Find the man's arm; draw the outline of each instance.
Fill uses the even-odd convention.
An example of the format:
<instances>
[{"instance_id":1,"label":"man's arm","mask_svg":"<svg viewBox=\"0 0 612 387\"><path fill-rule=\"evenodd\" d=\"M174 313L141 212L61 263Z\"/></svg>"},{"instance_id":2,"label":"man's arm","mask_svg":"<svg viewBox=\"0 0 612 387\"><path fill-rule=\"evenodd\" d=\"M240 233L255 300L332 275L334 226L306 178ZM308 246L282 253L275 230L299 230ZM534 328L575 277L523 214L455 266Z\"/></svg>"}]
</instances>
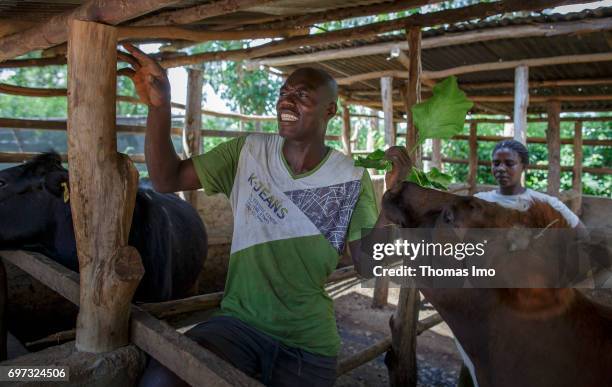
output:
<instances>
[{"instance_id":1,"label":"man's arm","mask_svg":"<svg viewBox=\"0 0 612 387\"><path fill-rule=\"evenodd\" d=\"M407 177L412 167L412 163L405 148L400 146L392 146L385 153L386 158L393 162L393 168L385 176L386 189L388 189L401 182ZM349 250L356 270L359 272L361 258L363 253L361 250L361 238L353 241L349 242ZM384 211L381 210L375 224L371 227L374 229L380 229L388 226L391 223L384 217ZM366 255L363 255L363 259L371 258Z\"/></svg>"},{"instance_id":2,"label":"man's arm","mask_svg":"<svg viewBox=\"0 0 612 387\"><path fill-rule=\"evenodd\" d=\"M192 160L181 160L175 150L171 140L171 121L170 86L165 72L158 63L137 48L129 44L124 44L123 46L132 54L119 53L119 57L131 64L134 69L121 69L120 73L129 77L133 80L137 92L140 98L148 107L147 125L145 137L145 158L150 178L154 188L160 192L174 192L201 188L201 184L196 173Z\"/></svg>"}]
</instances>

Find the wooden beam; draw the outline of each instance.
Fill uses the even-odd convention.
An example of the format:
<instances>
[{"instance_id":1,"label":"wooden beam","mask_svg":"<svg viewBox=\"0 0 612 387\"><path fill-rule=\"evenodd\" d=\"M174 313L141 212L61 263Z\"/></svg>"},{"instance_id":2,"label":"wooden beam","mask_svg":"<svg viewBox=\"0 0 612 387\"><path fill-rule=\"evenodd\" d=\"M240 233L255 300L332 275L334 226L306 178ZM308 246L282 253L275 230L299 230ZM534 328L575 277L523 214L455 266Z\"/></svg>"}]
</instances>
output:
<instances>
[{"instance_id":1,"label":"wooden beam","mask_svg":"<svg viewBox=\"0 0 612 387\"><path fill-rule=\"evenodd\" d=\"M264 26L267 28L285 28L293 26L305 27L320 23L343 20L345 19L386 13L397 12L420 7L425 5L439 3L441 0L397 0L399 1L388 2L380 4L376 4L352 7L345 7L338 9L298 15L289 17L277 22L268 23Z\"/></svg>"},{"instance_id":2,"label":"wooden beam","mask_svg":"<svg viewBox=\"0 0 612 387\"><path fill-rule=\"evenodd\" d=\"M461 66L444 70L424 72L424 77L432 79L436 79L445 78L452 75L457 75L478 72L501 70L515 68L519 66L535 67L544 66L565 64L586 63L606 61L612 61L612 52L607 52L603 53L589 54L555 56L551 57L535 58L507 61L482 63L478 64Z\"/></svg>"},{"instance_id":3,"label":"wooden beam","mask_svg":"<svg viewBox=\"0 0 612 387\"><path fill-rule=\"evenodd\" d=\"M56 65L66 65L66 60L65 56L56 56L58 57L42 58L20 59L0 61L0 69L5 68L15 68L36 67L40 67Z\"/></svg>"},{"instance_id":4,"label":"wooden beam","mask_svg":"<svg viewBox=\"0 0 612 387\"><path fill-rule=\"evenodd\" d=\"M68 155L70 167L70 201L78 255L81 281L80 298L80 308L77 320L77 334L75 346L80 351L99 353L113 350L128 344L128 327L130 302L144 272L138 251L127 244L138 185L138 172L127 156L117 154L115 119L116 73L116 50L117 38L116 29L102 24L73 20L69 22L68 43Z\"/></svg>"},{"instance_id":5,"label":"wooden beam","mask_svg":"<svg viewBox=\"0 0 612 387\"><path fill-rule=\"evenodd\" d=\"M187 159L201 154L202 140L201 136L202 132L202 90L204 82L203 73L200 69L188 68L187 71L188 75L187 86L187 103L185 115L185 126L182 137L184 154ZM189 202L194 208L198 209L198 195L197 191L189 191L183 193L185 200Z\"/></svg>"},{"instance_id":6,"label":"wooden beam","mask_svg":"<svg viewBox=\"0 0 612 387\"><path fill-rule=\"evenodd\" d=\"M598 62L603 61L612 61L612 52L607 53L570 55L540 58L535 58L503 62L490 62L456 67L438 71L422 71L422 78L427 79L436 79L445 78L452 75L457 75L477 72L510 69L523 65L531 67L565 64ZM349 85L361 81L365 81L379 78L385 76L391 76L395 78L408 78L408 71L403 71L392 70L388 71L376 71L337 79L338 85Z\"/></svg>"},{"instance_id":7,"label":"wooden beam","mask_svg":"<svg viewBox=\"0 0 612 387\"><path fill-rule=\"evenodd\" d=\"M0 62L26 53L38 49L45 49L66 42L68 35L68 24L69 20L94 21L115 25L175 3L177 0L144 0L127 2L123 0L90 0L73 10L57 15L42 24L29 29L0 39Z\"/></svg>"},{"instance_id":8,"label":"wooden beam","mask_svg":"<svg viewBox=\"0 0 612 387\"><path fill-rule=\"evenodd\" d=\"M612 29L612 17L597 19L589 19L567 22L543 23L483 29L472 31L453 33L446 33L442 35L422 39L422 50L472 43L476 41L481 42L502 39L512 39L543 36L552 36L581 33L589 33L608 30ZM409 49L407 41L401 40L390 42L365 45L359 47L325 50L310 53L258 59L247 62L247 67L255 68L261 65L274 66L285 66L319 62L373 55L387 55L395 50L405 51ZM504 86L511 88L512 84Z\"/></svg>"},{"instance_id":9,"label":"wooden beam","mask_svg":"<svg viewBox=\"0 0 612 387\"><path fill-rule=\"evenodd\" d=\"M561 172L560 157L560 118L561 106L560 102L556 100L553 100L548 103L547 109L548 115L548 125L546 133L548 153L548 162L547 193L554 196L558 196L560 189L560 176Z\"/></svg>"},{"instance_id":10,"label":"wooden beam","mask_svg":"<svg viewBox=\"0 0 612 387\"><path fill-rule=\"evenodd\" d=\"M351 157L351 132L350 113L349 108L347 104L342 104L342 114L343 122L342 139L343 151L347 156Z\"/></svg>"},{"instance_id":11,"label":"wooden beam","mask_svg":"<svg viewBox=\"0 0 612 387\"><path fill-rule=\"evenodd\" d=\"M535 0L528 2L520 0L507 0L490 3L482 3L465 7L423 14L417 14L388 21L373 23L361 26L301 37L294 37L269 43L256 47L238 50L230 50L222 52L210 52L164 60L160 63L165 67L176 67L208 61L237 60L242 60L259 57L300 47L339 43L356 39L364 39L384 33L403 29L409 26L418 26L423 27L444 24L452 24L457 22L490 16L502 13L520 11L534 11L552 7L562 4L580 3L585 0Z\"/></svg>"},{"instance_id":12,"label":"wooden beam","mask_svg":"<svg viewBox=\"0 0 612 387\"><path fill-rule=\"evenodd\" d=\"M392 88L393 78L389 77L383 77L380 79L381 89L381 104L384 114L384 138L385 146L390 146L395 145L396 141L394 134L393 119L393 111Z\"/></svg>"},{"instance_id":13,"label":"wooden beam","mask_svg":"<svg viewBox=\"0 0 612 387\"><path fill-rule=\"evenodd\" d=\"M417 288L403 286L400 291L396 312L391 316L389 324L391 328L392 343L386 358L386 363L389 373L389 385L392 387L416 387L417 383L416 346L417 327L420 301L420 294Z\"/></svg>"},{"instance_id":14,"label":"wooden beam","mask_svg":"<svg viewBox=\"0 0 612 387\"><path fill-rule=\"evenodd\" d=\"M540 81L529 81L529 89L544 88L551 88L571 86L596 86L612 84L612 78L593 78L589 79L563 79ZM514 82L483 82L481 83L460 83L459 86L463 89L473 90L494 89L513 89L515 85Z\"/></svg>"},{"instance_id":15,"label":"wooden beam","mask_svg":"<svg viewBox=\"0 0 612 387\"><path fill-rule=\"evenodd\" d=\"M469 188L468 194L472 195L476 192L477 184L478 156L477 149L478 151L477 130L477 123L470 123L469 142L469 159L468 174L467 181Z\"/></svg>"},{"instance_id":16,"label":"wooden beam","mask_svg":"<svg viewBox=\"0 0 612 387\"><path fill-rule=\"evenodd\" d=\"M194 341L181 334L165 323L154 318L146 312L136 306L131 305L131 341L144 351L151 355L191 385L200 385L203 380L210 386L262 386L258 382L248 377ZM0 251L0 256L26 272L79 307L79 281L78 274L39 254L20 251Z\"/></svg>"},{"instance_id":17,"label":"wooden beam","mask_svg":"<svg viewBox=\"0 0 612 387\"><path fill-rule=\"evenodd\" d=\"M582 122L576 120L574 127L573 149L574 155L574 159L572 181L572 188L576 195L574 200L572 200L570 209L576 214L580 216L582 212L582 175L583 155Z\"/></svg>"},{"instance_id":18,"label":"wooden beam","mask_svg":"<svg viewBox=\"0 0 612 387\"><path fill-rule=\"evenodd\" d=\"M252 39L277 38L281 37L284 38L301 35L307 35L309 31L301 29L265 29L225 31L198 30L178 27L164 26L145 26L141 27L118 27L119 34L118 36L119 40L138 39L161 39L184 40L195 42L218 41Z\"/></svg>"},{"instance_id":19,"label":"wooden beam","mask_svg":"<svg viewBox=\"0 0 612 387\"><path fill-rule=\"evenodd\" d=\"M145 17L131 24L135 26L167 26L188 24L200 21L209 18L220 16L258 6L265 4L272 0L218 0L212 2L171 11L160 12L156 15Z\"/></svg>"},{"instance_id":20,"label":"wooden beam","mask_svg":"<svg viewBox=\"0 0 612 387\"><path fill-rule=\"evenodd\" d=\"M430 165L441 170L442 169L441 148L442 144L441 143L442 139L433 139L431 140L432 148L432 152Z\"/></svg>"},{"instance_id":21,"label":"wooden beam","mask_svg":"<svg viewBox=\"0 0 612 387\"><path fill-rule=\"evenodd\" d=\"M407 38L410 49L409 65L408 69L409 75L404 96L404 108L406 112L407 122L406 147L413 164L419 168L422 166L421 153L419 146L420 141L418 135L418 130L414 122L411 108L421 101L421 43L421 29L418 27L412 27L407 30Z\"/></svg>"},{"instance_id":22,"label":"wooden beam","mask_svg":"<svg viewBox=\"0 0 612 387\"><path fill-rule=\"evenodd\" d=\"M21 20L4 19L0 19L0 37L11 35L32 27L37 24L35 23L37 22Z\"/></svg>"},{"instance_id":23,"label":"wooden beam","mask_svg":"<svg viewBox=\"0 0 612 387\"><path fill-rule=\"evenodd\" d=\"M515 68L515 77L514 84L515 82L514 97L514 139L522 144L526 144L527 120L527 111L529 104L529 89L528 91L529 70L527 66L521 65Z\"/></svg>"}]
</instances>

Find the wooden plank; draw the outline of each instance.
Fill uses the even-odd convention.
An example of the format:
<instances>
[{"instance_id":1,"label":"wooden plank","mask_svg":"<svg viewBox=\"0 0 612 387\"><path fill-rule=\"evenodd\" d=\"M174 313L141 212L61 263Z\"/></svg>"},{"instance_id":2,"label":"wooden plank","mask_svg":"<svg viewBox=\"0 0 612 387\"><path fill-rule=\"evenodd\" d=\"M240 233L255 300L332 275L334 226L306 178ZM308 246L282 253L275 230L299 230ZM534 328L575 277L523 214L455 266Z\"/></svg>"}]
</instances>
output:
<instances>
[{"instance_id":1,"label":"wooden plank","mask_svg":"<svg viewBox=\"0 0 612 387\"><path fill-rule=\"evenodd\" d=\"M185 117L185 126L182 137L183 143L183 149L185 158L193 157L201 153L202 143L202 90L204 81L203 77L203 73L200 69L188 68L187 71L188 75L187 86L187 103ZM198 191L183 192L184 199L191 204L194 208L198 208Z\"/></svg>"},{"instance_id":2,"label":"wooden plank","mask_svg":"<svg viewBox=\"0 0 612 387\"><path fill-rule=\"evenodd\" d=\"M421 52L421 29L418 27L412 27L407 30L407 39L410 49L409 66L408 70L409 76L406 86L406 91L404 97L404 102L407 119L406 147L413 164L419 168L422 166L421 153L419 145L420 141L418 135L418 130L413 120L412 107L421 101Z\"/></svg>"},{"instance_id":3,"label":"wooden plank","mask_svg":"<svg viewBox=\"0 0 612 387\"><path fill-rule=\"evenodd\" d=\"M196 29L165 26L144 26L140 27L124 26L118 28L118 36L119 40L137 39L161 39L186 40L195 43L211 41L241 40L252 39L279 38L286 38L299 35L304 35L308 34L308 30L286 29L248 29L229 31L195 30Z\"/></svg>"},{"instance_id":4,"label":"wooden plank","mask_svg":"<svg viewBox=\"0 0 612 387\"><path fill-rule=\"evenodd\" d=\"M476 192L477 184L477 178L478 156L477 149L478 151L477 132L477 123L470 123L469 146L469 158L468 175L467 182L469 186L468 194L472 195Z\"/></svg>"},{"instance_id":5,"label":"wooden plank","mask_svg":"<svg viewBox=\"0 0 612 387\"><path fill-rule=\"evenodd\" d=\"M417 328L420 300L420 294L417 288L403 286L400 291L397 307L395 312L391 317L390 322L392 341L385 363L389 371L389 385L392 387L415 387L417 382L416 345Z\"/></svg>"},{"instance_id":6,"label":"wooden plank","mask_svg":"<svg viewBox=\"0 0 612 387\"><path fill-rule=\"evenodd\" d=\"M560 176L561 172L560 159L560 119L561 105L559 101L553 100L549 102L547 107L548 117L548 127L546 133L548 153L548 162L547 193L558 197L560 188Z\"/></svg>"},{"instance_id":7,"label":"wooden plank","mask_svg":"<svg viewBox=\"0 0 612 387\"><path fill-rule=\"evenodd\" d=\"M204 294L182 299L155 303L147 303L140 305L141 309L155 316L160 319L162 319L179 314L210 309L212 308L219 307L221 301L223 297L224 292L215 292L217 293Z\"/></svg>"},{"instance_id":8,"label":"wooden plank","mask_svg":"<svg viewBox=\"0 0 612 387\"><path fill-rule=\"evenodd\" d=\"M396 142L393 123L393 111L392 88L393 79L390 77L382 77L380 81L381 85L381 96L382 104L384 115L384 136L385 146L390 146L395 145Z\"/></svg>"},{"instance_id":9,"label":"wooden plank","mask_svg":"<svg viewBox=\"0 0 612 387\"><path fill-rule=\"evenodd\" d=\"M342 115L343 121L342 138L343 152L351 158L351 132L350 113L348 105L342 103L342 110L343 108Z\"/></svg>"},{"instance_id":10,"label":"wooden plank","mask_svg":"<svg viewBox=\"0 0 612 387\"><path fill-rule=\"evenodd\" d=\"M38 49L45 49L66 42L68 37L68 30L67 25L70 20L93 21L114 25L173 4L177 0L143 0L127 2L123 0L89 0L74 10L54 16L42 24L24 31L0 39L0 62L26 53Z\"/></svg>"},{"instance_id":11,"label":"wooden plank","mask_svg":"<svg viewBox=\"0 0 612 387\"><path fill-rule=\"evenodd\" d=\"M183 379L192 385L201 385L202 381L206 381L206 386L262 386L258 382L248 377L214 354L187 337L178 333L170 326L156 319L140 308L132 305L131 328L131 341L139 347L157 359ZM20 251L0 251L0 256L17 266L76 305L79 306L79 276L57 263L39 254Z\"/></svg>"},{"instance_id":12,"label":"wooden plank","mask_svg":"<svg viewBox=\"0 0 612 387\"><path fill-rule=\"evenodd\" d=\"M527 120L527 111L529 104L529 93L528 89L529 75L527 66L522 65L515 68L515 77L514 81L515 85L514 94L514 139L522 144L526 144Z\"/></svg>"},{"instance_id":13,"label":"wooden plank","mask_svg":"<svg viewBox=\"0 0 612 387\"><path fill-rule=\"evenodd\" d=\"M138 172L128 157L117 153L116 130L115 126L116 114L115 102L116 90L116 51L117 37L116 28L97 23L73 20L69 22L68 43L68 159L70 166L70 202L79 262L81 283L80 308L77 320L77 333L75 347L80 351L98 353L110 351L125 345L129 342L128 329L130 301L144 272L138 251L133 247L127 245L138 186Z\"/></svg>"},{"instance_id":14,"label":"wooden plank","mask_svg":"<svg viewBox=\"0 0 612 387\"><path fill-rule=\"evenodd\" d=\"M576 195L575 199L572 200L570 209L576 214L580 216L582 212L582 184L583 146L582 122L576 121L574 127L574 141L573 145L574 157L573 173L572 178L572 188Z\"/></svg>"},{"instance_id":15,"label":"wooden plank","mask_svg":"<svg viewBox=\"0 0 612 387\"><path fill-rule=\"evenodd\" d=\"M418 26L422 27L447 24L509 12L524 11L533 11L553 7L560 4L578 3L585 0L534 0L527 2L520 0L508 0L489 3L482 3L464 7L422 14L416 14L391 20L368 24L356 27L337 30L313 35L294 37L261 45L256 47L238 50L230 50L222 52L208 52L163 60L161 64L165 67L175 67L211 61L234 60L244 60L264 56L275 53L307 46L311 47L321 45L339 43L355 39L364 39L384 33L403 29L409 26Z\"/></svg>"}]
</instances>

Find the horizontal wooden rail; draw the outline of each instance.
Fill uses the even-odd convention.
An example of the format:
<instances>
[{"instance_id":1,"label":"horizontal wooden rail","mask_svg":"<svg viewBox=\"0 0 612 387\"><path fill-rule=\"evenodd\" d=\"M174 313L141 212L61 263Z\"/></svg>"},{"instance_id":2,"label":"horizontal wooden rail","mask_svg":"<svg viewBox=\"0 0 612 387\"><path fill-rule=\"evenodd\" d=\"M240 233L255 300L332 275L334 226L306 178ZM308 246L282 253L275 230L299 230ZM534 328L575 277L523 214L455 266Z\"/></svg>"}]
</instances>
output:
<instances>
[{"instance_id":1,"label":"horizontal wooden rail","mask_svg":"<svg viewBox=\"0 0 612 387\"><path fill-rule=\"evenodd\" d=\"M338 366L337 373L338 376L342 375L359 366L367 362L372 360L388 350L391 346L392 340L390 335L379 342L353 355L343 359L340 359ZM439 314L436 313L418 322L416 335L419 335L425 331L442 322L443 320Z\"/></svg>"},{"instance_id":2,"label":"horizontal wooden rail","mask_svg":"<svg viewBox=\"0 0 612 387\"><path fill-rule=\"evenodd\" d=\"M28 152L19 153L15 152L0 152L0 163L18 163L32 159L41 154L42 153ZM128 155L133 162L138 163L145 163L145 154L132 154ZM63 162L68 162L67 154L60 154Z\"/></svg>"},{"instance_id":3,"label":"horizontal wooden rail","mask_svg":"<svg viewBox=\"0 0 612 387\"><path fill-rule=\"evenodd\" d=\"M584 172L594 174L603 174L605 175L612 174L612 168L600 167L583 167L582 170ZM442 162L454 164L469 164L468 160L464 159L448 158L442 158ZM525 169L540 170L548 170L548 165L544 164L529 164ZM573 167L569 166L561 166L561 171L566 172L573 172ZM491 165L490 161L479 160L477 165L484 166L489 166ZM423 160L431 160L431 156L423 156Z\"/></svg>"},{"instance_id":4,"label":"horizontal wooden rail","mask_svg":"<svg viewBox=\"0 0 612 387\"><path fill-rule=\"evenodd\" d=\"M480 135L476 137L477 141L490 142L498 142L503 140L512 139L512 137L508 136ZM585 139L583 141L583 145L594 146L612 146L612 140L605 140ZM545 144L547 143L546 138L542 137L528 137L527 140L528 143L538 143ZM469 135L456 135L451 138L453 140L469 140ZM561 144L573 144L573 138L561 138Z\"/></svg>"},{"instance_id":5,"label":"horizontal wooden rail","mask_svg":"<svg viewBox=\"0 0 612 387\"><path fill-rule=\"evenodd\" d=\"M0 128L31 129L66 131L67 126L66 121L39 120L27 119L0 118ZM222 137L226 138L233 137L237 137L255 132L220 130L202 129L202 135L206 137ZM144 134L146 130L146 126L134 125L116 125L118 133ZM325 139L329 141L340 141L341 136L337 135L326 135ZM182 128L171 128L171 135L182 136Z\"/></svg>"},{"instance_id":6,"label":"horizontal wooden rail","mask_svg":"<svg viewBox=\"0 0 612 387\"><path fill-rule=\"evenodd\" d=\"M216 386L262 386L259 382L248 377L211 352L148 313L133 304L131 316L131 341L140 348L151 355L186 381L192 385L201 385L202 381L207 381L207 385ZM76 305L79 306L79 275L56 262L40 254L22 251L0 251L0 257L20 268Z\"/></svg>"}]
</instances>

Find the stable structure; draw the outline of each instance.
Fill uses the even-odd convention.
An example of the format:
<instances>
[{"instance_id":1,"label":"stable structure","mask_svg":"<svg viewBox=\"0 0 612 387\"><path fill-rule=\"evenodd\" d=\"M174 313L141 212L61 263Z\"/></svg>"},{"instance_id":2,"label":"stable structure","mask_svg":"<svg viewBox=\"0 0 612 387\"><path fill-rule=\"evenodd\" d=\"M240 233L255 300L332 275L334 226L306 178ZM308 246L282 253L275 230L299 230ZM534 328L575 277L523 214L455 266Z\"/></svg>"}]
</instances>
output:
<instances>
[{"instance_id":1,"label":"stable structure","mask_svg":"<svg viewBox=\"0 0 612 387\"><path fill-rule=\"evenodd\" d=\"M116 152L116 132L144 133L144 127L115 124L115 101L139 102L132 96L115 95L116 45L120 41L165 43L156 56L164 67L190 66L188 104L172 106L186 110L185 128L172 128L172 135L183 136L187 155L199 153L204 136L232 137L244 133L202 128L201 115L226 116L240 120L272 120L276 118L225 114L201 109L202 71L196 66L209 61L246 61L248 68L264 67L285 74L302 65L323 68L337 78L342 100L343 135L327 137L342 142L346 154L355 154L349 105L360 105L382 112L385 143L392 146L402 135L415 163L468 163L468 190L475 191L477 166L489 163L476 157L479 142L513 137L523 142L547 143L550 157L548 165L532 165L528 167L548 170L548 193L559 195L560 171L573 171L573 209L579 211L582 173L612 174L612 167L582 168L582 146L612 146L612 139L582 139L582 121L610 121L612 116L563 118L561 112L612 112L612 53L611 48L612 9L606 8L565 15L538 13L556 6L583 3L579 0L496 1L425 13L408 14L354 27L314 33L312 27L325 22L379 14L400 12L440 2L429 0L363 0L349 7L341 0L216 0L50 1L42 0L34 4L13 0L0 0L0 69L68 64L68 90L0 84L0 93L40 97L67 95L69 108L66 122L0 118L0 128L68 130L68 155L71 173L72 208L79 252L80 276L38 255L17 252L1 253L3 258L15 264L81 307L76 334L77 350L102 353L132 342L195 386L204 380L213 385L254 385L258 384L156 318L218 306L219 293L138 308L128 302L143 272L138 253L126 244L134 203L136 176L132 162L143 162L144 155L124 156ZM418 145L418 135L409 108L428 96L435 81L454 74L475 105L471 113L469 135L456 136L448 141L468 141L470 151L465 160L443 158L439 141L432 143L433 154L424 155ZM390 380L393 386L416 385L415 335L441 321L438 315L418 322L419 293L414 289L402 289L398 308L392 320L391 337L339 363L339 375L391 349L396 361ZM188 55L180 50L203 41L270 38L269 42L248 48ZM478 123L513 123L511 136L478 136ZM526 137L527 121L548 121L547 138ZM574 166L560 166L560 145L574 144ZM560 138L560 121L575 121L574 138ZM26 160L34 155L19 153L0 153L0 163ZM385 303L387 284L380 280L375 299L379 306ZM355 276L354 271L340 270L329 281L334 282ZM18 56L37 50L42 54L24 58ZM406 131L398 134L397 124L406 122ZM378 128L378 113L372 118Z\"/></svg>"}]
</instances>

